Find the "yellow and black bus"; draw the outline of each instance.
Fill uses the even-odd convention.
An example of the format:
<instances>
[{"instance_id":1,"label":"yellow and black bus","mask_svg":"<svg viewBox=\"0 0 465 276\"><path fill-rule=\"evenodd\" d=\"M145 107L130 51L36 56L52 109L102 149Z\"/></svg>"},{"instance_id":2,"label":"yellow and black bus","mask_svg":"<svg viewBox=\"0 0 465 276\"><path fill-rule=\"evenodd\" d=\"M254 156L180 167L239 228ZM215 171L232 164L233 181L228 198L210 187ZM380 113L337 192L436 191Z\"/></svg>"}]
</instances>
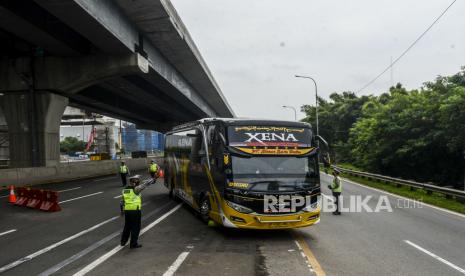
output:
<instances>
[{"instance_id":1,"label":"yellow and black bus","mask_svg":"<svg viewBox=\"0 0 465 276\"><path fill-rule=\"evenodd\" d=\"M165 185L169 190L170 196L181 199L197 210L204 221L212 220L227 227L266 229L292 228L309 226L320 221L320 182L318 158L318 150L310 124L298 122L266 120L207 118L175 127L166 135L164 163L165 173Z\"/></svg>"}]
</instances>

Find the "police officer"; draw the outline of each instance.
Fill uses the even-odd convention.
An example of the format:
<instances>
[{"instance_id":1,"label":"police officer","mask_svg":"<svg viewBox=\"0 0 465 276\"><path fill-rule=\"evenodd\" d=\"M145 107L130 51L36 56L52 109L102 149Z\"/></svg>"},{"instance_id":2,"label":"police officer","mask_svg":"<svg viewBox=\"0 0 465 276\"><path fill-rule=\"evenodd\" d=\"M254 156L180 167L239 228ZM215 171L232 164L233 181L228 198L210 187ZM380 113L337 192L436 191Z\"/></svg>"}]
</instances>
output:
<instances>
[{"instance_id":1,"label":"police officer","mask_svg":"<svg viewBox=\"0 0 465 276\"><path fill-rule=\"evenodd\" d=\"M128 241L130 236L130 248L133 249L143 247L138 243L138 239L141 225L141 209L142 205L141 192L143 190L154 181L153 180L149 180L142 183L141 182L139 174L129 178L129 185L124 188L122 192L123 200L122 198L121 206L122 212L124 212L125 219L125 223L121 238L121 246L125 246Z\"/></svg>"},{"instance_id":2,"label":"police officer","mask_svg":"<svg viewBox=\"0 0 465 276\"><path fill-rule=\"evenodd\" d=\"M127 177L130 173L128 166L126 165L124 161L122 161L120 166L119 171L121 178L123 188L124 187L127 185Z\"/></svg>"},{"instance_id":3,"label":"police officer","mask_svg":"<svg viewBox=\"0 0 465 276\"><path fill-rule=\"evenodd\" d=\"M158 166L153 159L152 161L151 159L151 162L149 166L149 172L152 179L156 179L156 176L158 172Z\"/></svg>"},{"instance_id":4,"label":"police officer","mask_svg":"<svg viewBox=\"0 0 465 276\"><path fill-rule=\"evenodd\" d=\"M328 188L332 190L333 195L335 198L336 211L333 212L334 215L341 215L340 211L339 210L339 204L340 196L342 192L342 186L341 181L339 177L340 172L338 169L334 169L333 172L333 176L334 176L332 185L328 185Z\"/></svg>"}]
</instances>

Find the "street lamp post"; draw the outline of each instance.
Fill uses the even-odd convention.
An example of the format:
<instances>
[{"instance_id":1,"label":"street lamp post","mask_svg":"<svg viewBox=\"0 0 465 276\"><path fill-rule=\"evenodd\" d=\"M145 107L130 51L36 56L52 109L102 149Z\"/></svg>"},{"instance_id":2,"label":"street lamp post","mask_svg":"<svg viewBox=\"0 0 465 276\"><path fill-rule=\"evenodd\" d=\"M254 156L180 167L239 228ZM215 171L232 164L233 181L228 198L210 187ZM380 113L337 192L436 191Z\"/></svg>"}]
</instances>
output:
<instances>
[{"instance_id":1,"label":"street lamp post","mask_svg":"<svg viewBox=\"0 0 465 276\"><path fill-rule=\"evenodd\" d=\"M319 134L319 128L318 111L318 93L317 84L315 80L311 77L309 76L295 75L296 78L303 78L312 80L315 86L315 92L316 110L316 131L317 137Z\"/></svg>"},{"instance_id":2,"label":"street lamp post","mask_svg":"<svg viewBox=\"0 0 465 276\"><path fill-rule=\"evenodd\" d=\"M286 108L288 108L293 110L294 112L294 120L297 121L297 115L296 108L292 106L288 106L284 105L281 107Z\"/></svg>"}]
</instances>

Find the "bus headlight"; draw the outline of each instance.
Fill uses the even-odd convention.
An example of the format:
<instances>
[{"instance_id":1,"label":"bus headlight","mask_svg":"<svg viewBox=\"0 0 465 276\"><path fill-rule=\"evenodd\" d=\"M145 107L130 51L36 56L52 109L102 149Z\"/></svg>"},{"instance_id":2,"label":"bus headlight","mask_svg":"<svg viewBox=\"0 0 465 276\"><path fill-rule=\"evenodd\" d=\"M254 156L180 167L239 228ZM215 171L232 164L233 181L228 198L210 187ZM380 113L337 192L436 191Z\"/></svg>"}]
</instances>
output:
<instances>
[{"instance_id":1,"label":"bus headlight","mask_svg":"<svg viewBox=\"0 0 465 276\"><path fill-rule=\"evenodd\" d=\"M245 214L252 213L253 211L253 210L249 208L243 206L235 203L234 202L226 201L227 205L229 206L238 212L243 213L247 213Z\"/></svg>"},{"instance_id":2,"label":"bus headlight","mask_svg":"<svg viewBox=\"0 0 465 276\"><path fill-rule=\"evenodd\" d=\"M321 207L321 202L319 198L317 198L319 199L315 202L309 205L308 205L302 209L302 211L309 212L315 211L316 210Z\"/></svg>"}]
</instances>

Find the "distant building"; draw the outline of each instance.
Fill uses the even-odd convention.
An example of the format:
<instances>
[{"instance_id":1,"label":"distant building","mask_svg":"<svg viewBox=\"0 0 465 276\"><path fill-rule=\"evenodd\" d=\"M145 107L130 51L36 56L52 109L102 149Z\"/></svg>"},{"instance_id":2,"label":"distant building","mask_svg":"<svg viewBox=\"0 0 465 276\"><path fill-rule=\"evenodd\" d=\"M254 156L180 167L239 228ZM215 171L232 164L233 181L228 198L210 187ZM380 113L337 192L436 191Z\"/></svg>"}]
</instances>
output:
<instances>
[{"instance_id":1,"label":"distant building","mask_svg":"<svg viewBox=\"0 0 465 276\"><path fill-rule=\"evenodd\" d=\"M123 147L126 152L140 151L155 152L163 151L164 143L164 135L158 132L149 130L144 130L136 129L136 125L129 123L124 123L122 130L122 141Z\"/></svg>"},{"instance_id":2,"label":"distant building","mask_svg":"<svg viewBox=\"0 0 465 276\"><path fill-rule=\"evenodd\" d=\"M83 111L78 109L68 107L64 113L60 129L60 141L67 137L74 137L83 141L88 142L94 127L96 130L96 134L93 140L93 144L90 151L101 152L108 152L113 158L121 148L126 153L137 151L158 152L163 150L164 140L164 134L154 131L136 129L136 125L131 123L125 122L121 123L121 134L120 131L120 121L115 119L94 114L87 114Z\"/></svg>"}]
</instances>

